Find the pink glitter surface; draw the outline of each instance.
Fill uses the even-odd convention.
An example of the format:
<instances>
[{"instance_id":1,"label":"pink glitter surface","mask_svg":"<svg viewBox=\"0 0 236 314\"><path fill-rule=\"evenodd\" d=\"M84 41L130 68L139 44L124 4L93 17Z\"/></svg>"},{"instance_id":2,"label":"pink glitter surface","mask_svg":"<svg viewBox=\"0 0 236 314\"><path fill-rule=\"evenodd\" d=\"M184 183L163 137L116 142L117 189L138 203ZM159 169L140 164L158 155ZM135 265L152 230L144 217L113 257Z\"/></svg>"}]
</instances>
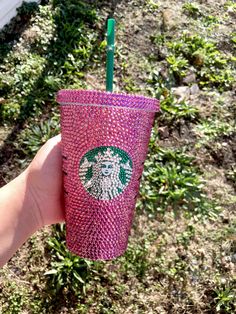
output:
<instances>
[{"instance_id":1,"label":"pink glitter surface","mask_svg":"<svg viewBox=\"0 0 236 314\"><path fill-rule=\"evenodd\" d=\"M159 104L158 100L141 96L135 96L95 91L62 90L58 93L57 100L61 106L61 120L63 167L64 179L66 218L66 233L67 247L73 252L82 257L94 260L108 260L121 255L126 250L130 231L144 163L146 157L152 124L154 120L155 112L159 110Z\"/></svg>"}]
</instances>

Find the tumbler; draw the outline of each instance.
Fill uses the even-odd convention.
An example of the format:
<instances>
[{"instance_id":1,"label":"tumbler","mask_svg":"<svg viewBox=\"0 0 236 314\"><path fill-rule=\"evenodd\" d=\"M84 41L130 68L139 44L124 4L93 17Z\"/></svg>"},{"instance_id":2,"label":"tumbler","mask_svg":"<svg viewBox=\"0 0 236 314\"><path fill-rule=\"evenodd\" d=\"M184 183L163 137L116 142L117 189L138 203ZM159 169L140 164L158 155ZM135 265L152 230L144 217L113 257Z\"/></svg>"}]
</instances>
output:
<instances>
[{"instance_id":1,"label":"tumbler","mask_svg":"<svg viewBox=\"0 0 236 314\"><path fill-rule=\"evenodd\" d=\"M145 158L147 153L151 130L154 120L155 114L159 109L159 103L157 99L136 95L120 94L100 91L74 90L60 90L57 95L57 101L60 105L61 117L61 126L65 209L66 213L66 243L69 250L81 257L93 260L110 260L123 254L126 250L140 184Z\"/></svg>"}]
</instances>

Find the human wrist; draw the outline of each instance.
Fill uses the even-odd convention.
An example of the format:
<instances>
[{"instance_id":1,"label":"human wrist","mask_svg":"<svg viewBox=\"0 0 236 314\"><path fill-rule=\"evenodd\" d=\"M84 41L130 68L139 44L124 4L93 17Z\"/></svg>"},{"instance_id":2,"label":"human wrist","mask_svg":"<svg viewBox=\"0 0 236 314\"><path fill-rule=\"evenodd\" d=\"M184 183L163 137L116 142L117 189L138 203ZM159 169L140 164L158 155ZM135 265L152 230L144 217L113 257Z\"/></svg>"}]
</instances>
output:
<instances>
[{"instance_id":1,"label":"human wrist","mask_svg":"<svg viewBox=\"0 0 236 314\"><path fill-rule=\"evenodd\" d=\"M16 178L0 189L0 229L0 267L4 265L12 256L16 251L31 235L42 227L42 220L32 197L28 181L28 174L26 170Z\"/></svg>"},{"instance_id":2,"label":"human wrist","mask_svg":"<svg viewBox=\"0 0 236 314\"><path fill-rule=\"evenodd\" d=\"M31 178L31 170L29 166L18 178L21 179L24 187L25 203L24 209L26 212L30 221L29 221L35 231L40 229L45 226L43 218L41 214L40 207L37 199L37 195L30 178Z\"/></svg>"},{"instance_id":3,"label":"human wrist","mask_svg":"<svg viewBox=\"0 0 236 314\"><path fill-rule=\"evenodd\" d=\"M1 188L1 200L3 200L4 208L8 214L11 211L15 216L18 221L22 216L25 220L25 227L30 230L31 229L39 229L42 224L40 215L38 212L37 208L31 189L29 182L29 173L28 168L10 182Z\"/></svg>"}]
</instances>

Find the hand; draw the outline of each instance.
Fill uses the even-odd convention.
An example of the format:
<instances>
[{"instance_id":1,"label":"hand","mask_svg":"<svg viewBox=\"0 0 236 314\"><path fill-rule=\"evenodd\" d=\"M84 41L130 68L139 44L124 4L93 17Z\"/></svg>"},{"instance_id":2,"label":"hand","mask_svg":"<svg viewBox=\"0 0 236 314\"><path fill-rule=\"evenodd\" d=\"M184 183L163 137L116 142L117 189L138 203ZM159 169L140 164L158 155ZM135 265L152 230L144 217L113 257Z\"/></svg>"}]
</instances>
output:
<instances>
[{"instance_id":1,"label":"hand","mask_svg":"<svg viewBox=\"0 0 236 314\"><path fill-rule=\"evenodd\" d=\"M61 150L61 140L60 135L51 139L40 149L35 157L26 170L16 178L0 189L0 267L4 265L12 256L21 245L35 232L45 225L59 222L64 220L63 203L62 163Z\"/></svg>"},{"instance_id":2,"label":"hand","mask_svg":"<svg viewBox=\"0 0 236 314\"><path fill-rule=\"evenodd\" d=\"M61 134L47 141L38 152L29 166L26 171L27 177L27 185L35 210L39 213L38 217L41 217L41 221L38 223L42 226L59 222L64 220L63 188L62 175L62 167L61 144Z\"/></svg>"}]
</instances>

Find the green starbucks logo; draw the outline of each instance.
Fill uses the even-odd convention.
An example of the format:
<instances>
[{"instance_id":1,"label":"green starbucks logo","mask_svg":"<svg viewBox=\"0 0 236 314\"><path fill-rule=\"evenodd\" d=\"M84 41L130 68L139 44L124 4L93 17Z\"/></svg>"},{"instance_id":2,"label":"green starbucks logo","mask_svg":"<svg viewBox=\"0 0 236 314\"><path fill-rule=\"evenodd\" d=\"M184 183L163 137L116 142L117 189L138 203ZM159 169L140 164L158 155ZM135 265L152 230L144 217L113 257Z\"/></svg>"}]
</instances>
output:
<instances>
[{"instance_id":1,"label":"green starbucks logo","mask_svg":"<svg viewBox=\"0 0 236 314\"><path fill-rule=\"evenodd\" d=\"M102 146L91 150L86 153L82 158L80 162L79 171L79 176L84 187L89 194L95 198L101 200L109 200L113 199L117 196L123 192L128 185L130 181L132 174L132 170L133 166L132 161L128 154L124 151L118 148L111 146Z\"/></svg>"}]
</instances>

